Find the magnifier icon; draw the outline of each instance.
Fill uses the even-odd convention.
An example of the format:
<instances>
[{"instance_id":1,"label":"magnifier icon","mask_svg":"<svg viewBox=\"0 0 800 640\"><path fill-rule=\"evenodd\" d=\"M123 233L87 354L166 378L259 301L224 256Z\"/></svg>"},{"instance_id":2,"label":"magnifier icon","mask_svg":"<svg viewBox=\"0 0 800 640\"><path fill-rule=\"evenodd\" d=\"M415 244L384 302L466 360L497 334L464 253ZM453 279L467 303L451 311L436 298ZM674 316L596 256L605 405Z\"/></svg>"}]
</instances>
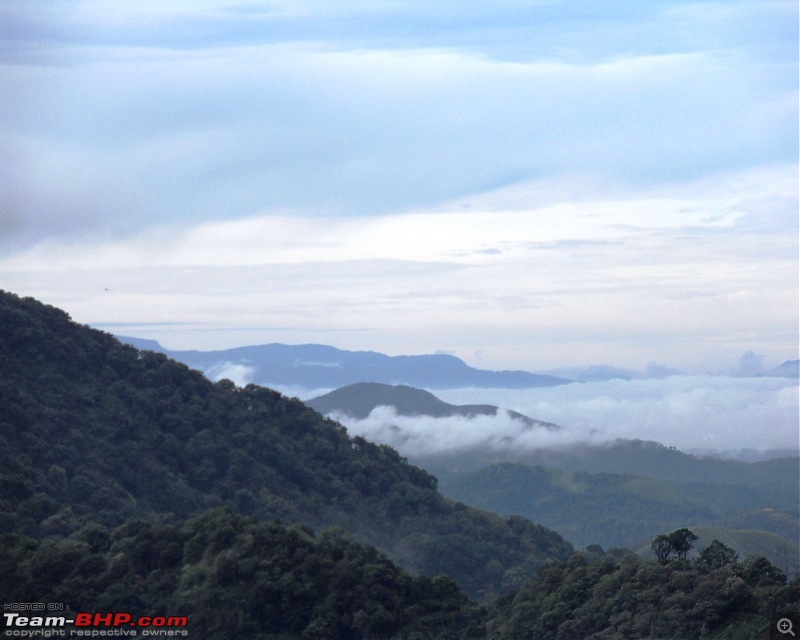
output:
<instances>
[{"instance_id":1,"label":"magnifier icon","mask_svg":"<svg viewBox=\"0 0 800 640\"><path fill-rule=\"evenodd\" d=\"M793 624L791 620L787 618L782 618L778 620L776 625L778 631L782 634L789 634L795 638L795 634L793 631Z\"/></svg>"}]
</instances>

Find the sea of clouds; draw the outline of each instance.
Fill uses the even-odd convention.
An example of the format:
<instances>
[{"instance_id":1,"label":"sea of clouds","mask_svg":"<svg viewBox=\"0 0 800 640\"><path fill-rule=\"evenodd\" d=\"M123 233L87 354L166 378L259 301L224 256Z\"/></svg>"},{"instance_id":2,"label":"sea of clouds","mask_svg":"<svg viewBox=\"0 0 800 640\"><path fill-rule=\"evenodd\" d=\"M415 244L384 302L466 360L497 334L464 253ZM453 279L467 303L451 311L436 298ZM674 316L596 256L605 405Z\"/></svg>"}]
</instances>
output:
<instances>
[{"instance_id":1,"label":"sea of clouds","mask_svg":"<svg viewBox=\"0 0 800 640\"><path fill-rule=\"evenodd\" d=\"M452 404L491 404L561 426L561 431L527 426L504 411L495 416L437 418L398 416L391 407L378 407L366 419L358 420L342 415L330 416L347 426L348 432L395 448L403 455L413 458L427 455L452 454L480 449L496 452L514 452L584 443L602 444L618 438L650 440L688 452L754 459L800 451L798 424L800 388L795 380L780 378L709 376L674 376L662 379L628 380L576 383L556 387L520 390L502 389L466 389L432 390L439 398ZM295 389L281 391L308 400L323 392Z\"/></svg>"}]
</instances>

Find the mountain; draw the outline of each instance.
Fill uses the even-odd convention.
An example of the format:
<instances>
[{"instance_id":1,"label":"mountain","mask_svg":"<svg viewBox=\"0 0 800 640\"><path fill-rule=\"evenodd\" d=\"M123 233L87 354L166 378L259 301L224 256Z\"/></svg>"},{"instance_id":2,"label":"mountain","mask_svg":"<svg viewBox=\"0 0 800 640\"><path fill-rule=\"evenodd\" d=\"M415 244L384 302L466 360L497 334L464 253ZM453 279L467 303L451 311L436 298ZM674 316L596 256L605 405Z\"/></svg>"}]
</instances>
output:
<instances>
[{"instance_id":1,"label":"mountain","mask_svg":"<svg viewBox=\"0 0 800 640\"><path fill-rule=\"evenodd\" d=\"M566 446L505 452L477 452L473 454L418 454L414 459L416 463L435 473L451 471L473 471L494 463L513 462L534 466L545 466L569 472L628 474L649 476L681 484L696 484L743 485L754 488L763 487L780 492L784 499L797 504L800 491L797 480L800 475L800 459L797 455L752 462L719 459L714 457L689 454L656 442L636 439L617 439L604 443L582 443Z\"/></svg>"},{"instance_id":2,"label":"mountain","mask_svg":"<svg viewBox=\"0 0 800 640\"><path fill-rule=\"evenodd\" d=\"M423 416L439 418L458 416L466 417L485 416L495 416L501 409L492 405L452 405L441 400L430 392L404 385L389 385L377 383L356 383L306 401L307 405L325 415L340 414L358 419L365 419L376 408L380 406L394 407L398 415L409 416ZM527 427L538 427L554 430L561 429L557 425L536 420L514 411L507 411L509 416L520 421Z\"/></svg>"},{"instance_id":3,"label":"mountain","mask_svg":"<svg viewBox=\"0 0 800 640\"><path fill-rule=\"evenodd\" d=\"M360 382L373 382L439 389L466 387L499 388L525 388L554 386L571 382L564 378L521 371L491 371L472 368L455 356L442 354L392 356L370 351L348 351L325 345L311 344L298 345L274 344L241 347L218 351L166 350L155 341L121 336L120 340L135 347L163 353L171 358L212 375L235 366L247 371L247 381L262 385L297 386L309 389L337 388Z\"/></svg>"},{"instance_id":4,"label":"mountain","mask_svg":"<svg viewBox=\"0 0 800 640\"><path fill-rule=\"evenodd\" d=\"M394 450L348 435L344 427L323 417L299 401L251 384L241 389L226 379L216 383L163 355L126 346L108 334L75 324L64 311L2 292L0 302L0 531L35 537L64 537L94 523L112 529L134 519L169 523L222 505L258 518L300 523L314 528L343 527L357 539L374 545L407 569L426 575L449 573L474 597L518 584L549 559L567 557L573 550L558 534L521 518L503 518L444 499L437 491L437 478L405 461Z\"/></svg>"},{"instance_id":5,"label":"mountain","mask_svg":"<svg viewBox=\"0 0 800 640\"><path fill-rule=\"evenodd\" d=\"M765 556L773 563L792 571L800 571L800 553L796 496L785 496L766 487L749 487L743 484L711 486L683 485L644 475L578 472L570 473L540 466L505 463L466 473L446 473L440 475L440 490L449 497L497 513L527 517L557 530L579 548L593 543L616 547L633 547L650 542L660 532L692 525L692 530L700 526L730 527L727 536L720 539L734 547L742 557L755 554ZM750 532L747 544L739 545L746 538L734 535L733 529L763 529Z\"/></svg>"},{"instance_id":6,"label":"mountain","mask_svg":"<svg viewBox=\"0 0 800 640\"><path fill-rule=\"evenodd\" d=\"M787 360L777 367L761 375L772 377L800 378L800 360Z\"/></svg>"}]
</instances>

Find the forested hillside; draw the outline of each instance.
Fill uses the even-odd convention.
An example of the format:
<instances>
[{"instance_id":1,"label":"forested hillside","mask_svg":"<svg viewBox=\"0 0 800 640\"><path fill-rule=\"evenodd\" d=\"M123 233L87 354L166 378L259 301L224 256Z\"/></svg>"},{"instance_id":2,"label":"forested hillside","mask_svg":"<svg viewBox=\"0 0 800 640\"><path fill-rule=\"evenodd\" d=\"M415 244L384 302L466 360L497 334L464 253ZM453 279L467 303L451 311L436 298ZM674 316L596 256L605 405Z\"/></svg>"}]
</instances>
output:
<instances>
[{"instance_id":1,"label":"forested hillside","mask_svg":"<svg viewBox=\"0 0 800 640\"><path fill-rule=\"evenodd\" d=\"M732 554L707 553L697 562L674 561L669 563L646 562L631 554L613 560L600 551L593 559L577 554L564 563L556 562L544 569L518 592L503 597L496 603L488 637L506 639L581 640L662 638L677 639L703 638L724 639L770 638L770 618L778 611L796 610L800 599L800 578L787 584L785 576L761 557L739 563Z\"/></svg>"},{"instance_id":2,"label":"forested hillside","mask_svg":"<svg viewBox=\"0 0 800 640\"><path fill-rule=\"evenodd\" d=\"M0 598L5 602L61 602L74 611L129 611L166 616L185 616L189 637L210 640L359 640L363 638L405 640L524 640L678 639L709 638L718 640L766 637L773 614L798 609L800 578L787 582L786 577L762 557L740 562L733 551L715 540L693 561L665 558L664 562L643 561L629 551L605 551L597 545L564 561L545 564L533 579L482 607L469 600L452 579L442 575L431 578L411 576L372 548L352 542L339 530L327 530L316 536L308 528L236 515L220 508L172 525L133 521L111 531L93 523L66 539L42 541L19 535L0 535Z\"/></svg>"},{"instance_id":3,"label":"forested hillside","mask_svg":"<svg viewBox=\"0 0 800 640\"><path fill-rule=\"evenodd\" d=\"M0 567L0 598L5 602L59 602L79 611L143 610L151 615L186 616L191 637L215 640L271 637L346 640L367 637L440 637L481 638L485 612L467 598L452 579L442 576L431 579L411 576L372 548L354 543L335 530L323 532L318 538L309 529L235 515L228 509L210 511L177 524L129 523L112 531L91 524L67 540L46 543L19 536L0 537L5 562Z\"/></svg>"},{"instance_id":4,"label":"forested hillside","mask_svg":"<svg viewBox=\"0 0 800 640\"><path fill-rule=\"evenodd\" d=\"M161 354L139 351L104 333L77 325L61 310L5 293L0 296L0 496L1 530L39 537L64 536L91 522L114 528L133 518L167 522L222 505L264 519L278 518L319 528L337 525L381 549L406 568L431 576L443 572L453 576L473 597L518 585L546 560L566 558L573 549L558 534L520 518L504 519L442 498L435 477L406 462L392 449L348 436L344 427L324 418L297 400L257 386L238 388L228 381L216 383Z\"/></svg>"},{"instance_id":5,"label":"forested hillside","mask_svg":"<svg viewBox=\"0 0 800 640\"><path fill-rule=\"evenodd\" d=\"M440 474L440 489L445 495L472 505L501 514L517 514L544 524L560 532L579 548L594 543L610 546L632 547L647 542L660 532L689 524L749 530L748 552L764 555L786 570L798 571L798 504L796 491L782 490L780 478L776 478L776 486L733 485L714 483L675 483L655 477L642 475L580 472L570 473L551 468L502 462L473 472ZM763 543L760 548L752 544L756 539ZM736 539L732 530L727 538Z\"/></svg>"}]
</instances>

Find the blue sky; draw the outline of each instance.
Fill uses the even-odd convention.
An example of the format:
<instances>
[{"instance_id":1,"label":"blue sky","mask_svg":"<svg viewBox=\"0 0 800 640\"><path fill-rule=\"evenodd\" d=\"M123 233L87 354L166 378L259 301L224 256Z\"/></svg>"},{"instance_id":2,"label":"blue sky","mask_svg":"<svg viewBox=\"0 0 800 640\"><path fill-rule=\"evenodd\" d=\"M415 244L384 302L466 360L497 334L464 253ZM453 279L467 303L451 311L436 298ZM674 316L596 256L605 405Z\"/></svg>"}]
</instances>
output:
<instances>
[{"instance_id":1,"label":"blue sky","mask_svg":"<svg viewBox=\"0 0 800 640\"><path fill-rule=\"evenodd\" d=\"M416 2L39 1L0 0L0 287L63 307L78 321L180 347L211 348L266 342L315 342L394 353L451 352L480 367L534 369L603 362L640 369L652 361L694 372L731 370L751 350L769 367L798 355L798 9L796 1L508 2Z\"/></svg>"}]
</instances>

